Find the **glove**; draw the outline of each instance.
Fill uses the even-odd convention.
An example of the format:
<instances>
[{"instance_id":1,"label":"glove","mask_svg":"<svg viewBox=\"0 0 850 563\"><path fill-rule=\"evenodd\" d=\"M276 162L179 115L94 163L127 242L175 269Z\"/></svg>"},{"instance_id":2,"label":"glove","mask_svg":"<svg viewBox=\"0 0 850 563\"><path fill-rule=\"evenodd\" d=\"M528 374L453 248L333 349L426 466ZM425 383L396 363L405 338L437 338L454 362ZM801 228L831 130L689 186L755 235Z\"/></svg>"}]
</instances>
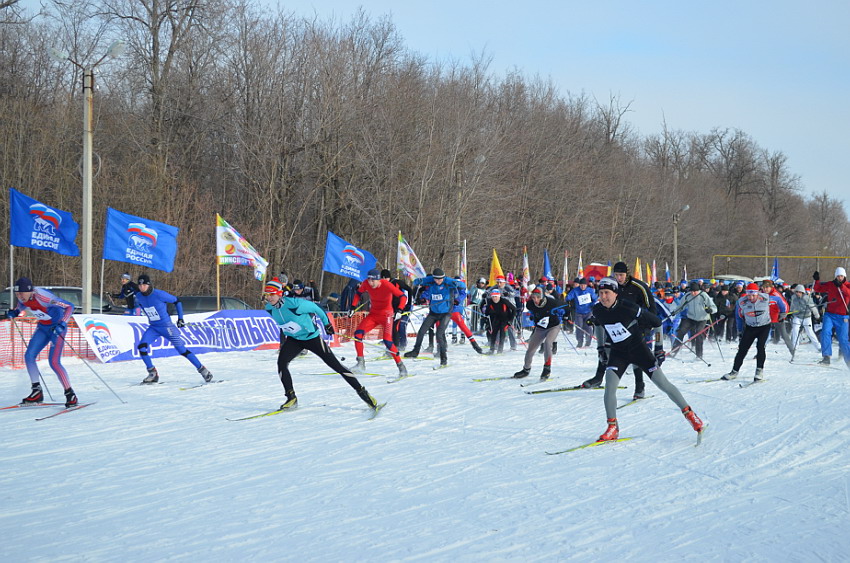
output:
<instances>
[{"instance_id":1,"label":"glove","mask_svg":"<svg viewBox=\"0 0 850 563\"><path fill-rule=\"evenodd\" d=\"M7 312L7 317L11 319L16 317L20 314L18 310L16 309L9 309Z\"/></svg>"},{"instance_id":2,"label":"glove","mask_svg":"<svg viewBox=\"0 0 850 563\"><path fill-rule=\"evenodd\" d=\"M324 326L325 332L327 335L331 335L335 334L335 332L334 327L329 322L328 324Z\"/></svg>"},{"instance_id":3,"label":"glove","mask_svg":"<svg viewBox=\"0 0 850 563\"><path fill-rule=\"evenodd\" d=\"M179 328L184 328L185 326L185 324L184 319L181 318L177 320L176 325Z\"/></svg>"},{"instance_id":4,"label":"glove","mask_svg":"<svg viewBox=\"0 0 850 563\"><path fill-rule=\"evenodd\" d=\"M659 368L666 358L666 354L662 346L659 345L654 348L654 355L656 363Z\"/></svg>"},{"instance_id":5,"label":"glove","mask_svg":"<svg viewBox=\"0 0 850 563\"><path fill-rule=\"evenodd\" d=\"M604 347L601 346L597 348L598 357L598 361L601 363L607 363L607 355L605 351Z\"/></svg>"},{"instance_id":6,"label":"glove","mask_svg":"<svg viewBox=\"0 0 850 563\"><path fill-rule=\"evenodd\" d=\"M60 336L64 334L67 328L67 323L61 321L52 326L52 333L57 336Z\"/></svg>"},{"instance_id":7,"label":"glove","mask_svg":"<svg viewBox=\"0 0 850 563\"><path fill-rule=\"evenodd\" d=\"M705 307L704 309L706 313L710 315L714 313L713 312L710 307Z\"/></svg>"},{"instance_id":8,"label":"glove","mask_svg":"<svg viewBox=\"0 0 850 563\"><path fill-rule=\"evenodd\" d=\"M596 324L596 319L592 316L588 316L585 322L589 326L595 326Z\"/></svg>"},{"instance_id":9,"label":"glove","mask_svg":"<svg viewBox=\"0 0 850 563\"><path fill-rule=\"evenodd\" d=\"M820 276L819 271L815 271L812 276L813 280L818 281L820 280Z\"/></svg>"},{"instance_id":10,"label":"glove","mask_svg":"<svg viewBox=\"0 0 850 563\"><path fill-rule=\"evenodd\" d=\"M396 311L394 315L394 321L397 321L401 319L402 317L402 312L400 311Z\"/></svg>"}]
</instances>

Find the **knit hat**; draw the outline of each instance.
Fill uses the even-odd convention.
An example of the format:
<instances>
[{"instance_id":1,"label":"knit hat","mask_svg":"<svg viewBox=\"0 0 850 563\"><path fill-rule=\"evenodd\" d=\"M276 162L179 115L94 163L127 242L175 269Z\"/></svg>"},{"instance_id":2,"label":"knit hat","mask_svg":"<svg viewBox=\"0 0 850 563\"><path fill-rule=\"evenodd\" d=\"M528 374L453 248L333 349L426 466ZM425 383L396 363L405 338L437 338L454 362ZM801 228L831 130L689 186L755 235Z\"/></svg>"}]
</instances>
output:
<instances>
[{"instance_id":1,"label":"knit hat","mask_svg":"<svg viewBox=\"0 0 850 563\"><path fill-rule=\"evenodd\" d=\"M834 275L835 277L842 276L846 277L846 273L845 268L841 267L837 267Z\"/></svg>"},{"instance_id":2,"label":"knit hat","mask_svg":"<svg viewBox=\"0 0 850 563\"><path fill-rule=\"evenodd\" d=\"M445 277L445 272L440 268L435 268L432 273L432 277L436 279L443 278Z\"/></svg>"},{"instance_id":3,"label":"knit hat","mask_svg":"<svg viewBox=\"0 0 850 563\"><path fill-rule=\"evenodd\" d=\"M615 263L612 269L613 274L614 273L628 273L628 266L623 262L622 261Z\"/></svg>"},{"instance_id":4,"label":"knit hat","mask_svg":"<svg viewBox=\"0 0 850 563\"><path fill-rule=\"evenodd\" d=\"M580 285L589 283L587 282L589 281L585 278L583 277L579 279L578 282Z\"/></svg>"},{"instance_id":5,"label":"knit hat","mask_svg":"<svg viewBox=\"0 0 850 563\"><path fill-rule=\"evenodd\" d=\"M615 292L615 293L619 291L619 286L618 282L614 279L609 277L606 277L599 281L598 288L600 291L604 289L610 290Z\"/></svg>"},{"instance_id":6,"label":"knit hat","mask_svg":"<svg viewBox=\"0 0 850 563\"><path fill-rule=\"evenodd\" d=\"M501 291L499 289L495 288L490 291L490 296L499 295L501 295Z\"/></svg>"},{"instance_id":7,"label":"knit hat","mask_svg":"<svg viewBox=\"0 0 850 563\"><path fill-rule=\"evenodd\" d=\"M751 293L757 293L759 292L759 288L757 284L754 282L750 282L746 287L746 293L750 294Z\"/></svg>"},{"instance_id":8,"label":"knit hat","mask_svg":"<svg viewBox=\"0 0 850 563\"><path fill-rule=\"evenodd\" d=\"M537 296L543 297L543 291L541 287L537 286L538 287L534 287L531 291L530 294L532 297Z\"/></svg>"},{"instance_id":9,"label":"knit hat","mask_svg":"<svg viewBox=\"0 0 850 563\"><path fill-rule=\"evenodd\" d=\"M151 285L151 280L148 274L141 274L138 276L137 283L140 285L144 284L147 285Z\"/></svg>"},{"instance_id":10,"label":"knit hat","mask_svg":"<svg viewBox=\"0 0 850 563\"><path fill-rule=\"evenodd\" d=\"M381 278L381 272L377 269L372 269L368 271L367 275L367 279L370 280L380 280Z\"/></svg>"},{"instance_id":11,"label":"knit hat","mask_svg":"<svg viewBox=\"0 0 850 563\"><path fill-rule=\"evenodd\" d=\"M691 291L700 291L701 289L700 283L697 281L691 281L689 285L688 290Z\"/></svg>"},{"instance_id":12,"label":"knit hat","mask_svg":"<svg viewBox=\"0 0 850 563\"><path fill-rule=\"evenodd\" d=\"M25 277L21 277L15 282L14 291L17 292L32 292L34 289L33 285L30 279Z\"/></svg>"},{"instance_id":13,"label":"knit hat","mask_svg":"<svg viewBox=\"0 0 850 563\"><path fill-rule=\"evenodd\" d=\"M384 269L380 271L381 278L386 279L391 279L392 275L392 274L389 269Z\"/></svg>"},{"instance_id":14,"label":"knit hat","mask_svg":"<svg viewBox=\"0 0 850 563\"><path fill-rule=\"evenodd\" d=\"M804 293L806 292L805 288L802 284L798 284L794 289L794 292L800 292Z\"/></svg>"},{"instance_id":15,"label":"knit hat","mask_svg":"<svg viewBox=\"0 0 850 563\"><path fill-rule=\"evenodd\" d=\"M132 279L130 274L129 273L125 273L121 275L121 279L131 280Z\"/></svg>"},{"instance_id":16,"label":"knit hat","mask_svg":"<svg viewBox=\"0 0 850 563\"><path fill-rule=\"evenodd\" d=\"M283 287L281 283L275 278L267 282L264 287L264 294L276 295L281 296L283 293Z\"/></svg>"}]
</instances>

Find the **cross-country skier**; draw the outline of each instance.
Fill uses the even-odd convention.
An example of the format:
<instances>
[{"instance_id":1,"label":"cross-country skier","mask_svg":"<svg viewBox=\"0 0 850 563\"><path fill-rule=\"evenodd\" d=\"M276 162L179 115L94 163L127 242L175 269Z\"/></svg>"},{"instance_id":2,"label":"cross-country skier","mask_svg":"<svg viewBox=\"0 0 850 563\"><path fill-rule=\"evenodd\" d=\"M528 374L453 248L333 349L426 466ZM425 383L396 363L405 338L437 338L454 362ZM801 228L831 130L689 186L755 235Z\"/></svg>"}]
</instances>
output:
<instances>
[{"instance_id":1,"label":"cross-country skier","mask_svg":"<svg viewBox=\"0 0 850 563\"><path fill-rule=\"evenodd\" d=\"M466 287L462 285L458 290L455 296L451 314L451 319L456 327L460 329L462 335L466 337L475 351L480 354L483 354L483 351L477 342L472 332L466 324L463 316L466 309L467 293ZM453 334L452 341L453 345L456 341L456 338ZM458 276L457 280L462 282ZM460 341L463 343L463 336Z\"/></svg>"},{"instance_id":2,"label":"cross-country skier","mask_svg":"<svg viewBox=\"0 0 850 563\"><path fill-rule=\"evenodd\" d=\"M661 325L661 319L650 310L618 296L619 285L615 279L605 277L601 280L598 287L599 301L593 308L593 322L597 327L596 334L598 342L603 344L599 359L605 363L605 385L604 402L608 425L606 431L599 437L600 441L616 440L619 435L618 422L616 416L616 397L617 387L624 372L630 364L642 368L655 385L662 391L676 404L695 431L700 432L703 427L703 423L685 400L678 388L668 380L658 364L656 358L645 344L645 334Z\"/></svg>"},{"instance_id":3,"label":"cross-country skier","mask_svg":"<svg viewBox=\"0 0 850 563\"><path fill-rule=\"evenodd\" d=\"M712 315L717 312L717 306L712 298L702 290L699 282L693 281L689 284L688 292L675 307L670 310L672 316L684 310L685 315L676 333L676 345L671 352L671 357L675 356L682 346L688 333L692 334L692 340L696 356L701 359L703 355L703 346L705 338L704 330L706 326L706 322L710 320Z\"/></svg>"},{"instance_id":4,"label":"cross-country skier","mask_svg":"<svg viewBox=\"0 0 850 563\"><path fill-rule=\"evenodd\" d=\"M798 346L801 329L805 331L813 348L819 353L821 349L819 341L811 323L821 317L817 307L803 285L799 284L794 289L794 294L789 305L793 313L791 320L792 328L791 338L794 344L794 354Z\"/></svg>"},{"instance_id":5,"label":"cross-country skier","mask_svg":"<svg viewBox=\"0 0 850 563\"><path fill-rule=\"evenodd\" d=\"M121 274L121 290L117 293L111 293L110 296L115 299L125 299L125 310L124 315L133 316L141 315L141 311L136 305L135 300L135 296L138 291L138 287L136 283L132 281L132 276L128 273Z\"/></svg>"},{"instance_id":6,"label":"cross-country skier","mask_svg":"<svg viewBox=\"0 0 850 563\"><path fill-rule=\"evenodd\" d=\"M541 382L548 379L551 373L552 353L552 345L557 338L561 329L560 325L565 307L565 303L552 296L545 296L542 288L538 285L530 292L530 299L526 305L534 324L533 331L527 342L528 347L525 354L523 368L514 374L514 378L523 378L529 375L534 356L538 348L542 343L544 352L544 365L540 378Z\"/></svg>"},{"instance_id":7,"label":"cross-country skier","mask_svg":"<svg viewBox=\"0 0 850 563\"><path fill-rule=\"evenodd\" d=\"M152 384L159 381L158 373L150 357L150 346L157 337L161 337L166 340L197 369L198 373L202 375L205 382L211 381L213 376L207 368L203 366L194 353L187 349L178 329L185 327L182 304L176 296L154 287L148 274L141 274L136 281L140 291L136 296L137 303L148 318L149 326L142 335L137 346L140 355L147 369L148 374L141 383L146 384ZM167 310L167 303L175 304L178 318L176 325L172 322Z\"/></svg>"},{"instance_id":8,"label":"cross-country skier","mask_svg":"<svg viewBox=\"0 0 850 563\"><path fill-rule=\"evenodd\" d=\"M821 347L822 359L819 363L829 365L832 352L832 333L834 329L845 363L850 367L850 342L848 335L848 306L850 306L850 283L846 278L846 270L842 267L837 267L834 274L834 279L830 282L820 282L819 272L814 272L813 276L814 282L813 291L826 294L826 309L824 313L821 334Z\"/></svg>"},{"instance_id":9,"label":"cross-country skier","mask_svg":"<svg viewBox=\"0 0 850 563\"><path fill-rule=\"evenodd\" d=\"M16 306L7 312L8 318L13 319L26 310L38 320L37 327L28 344L25 353L25 362L31 382L31 393L22 400L22 404L30 405L43 403L43 391L39 380L41 375L37 365L38 354L50 343L50 348L48 358L50 366L63 386L66 399L66 408L79 404L71 385L67 372L61 363L61 357L64 349L67 324L74 312L74 306L67 301L60 299L44 288L35 288L29 278L23 277L15 282L14 290L17 301Z\"/></svg>"},{"instance_id":10,"label":"cross-country skier","mask_svg":"<svg viewBox=\"0 0 850 563\"><path fill-rule=\"evenodd\" d=\"M780 312L785 314L784 301L778 298L759 291L758 284L751 283L746 286L745 296L739 299L736 306L736 320L741 338L731 371L720 378L724 380L731 380L736 378L746 356L753 342L757 342L755 381L763 380L763 370L766 358L765 347L771 328L771 318L775 318Z\"/></svg>"},{"instance_id":11,"label":"cross-country skier","mask_svg":"<svg viewBox=\"0 0 850 563\"><path fill-rule=\"evenodd\" d=\"M597 299L596 291L588 285L588 280L583 277L578 279L578 285L570 290L565 300L573 305L572 310L574 313L574 323L576 330L577 347L580 349L591 345L591 328L586 322L591 313L592 306L596 303Z\"/></svg>"},{"instance_id":12,"label":"cross-country skier","mask_svg":"<svg viewBox=\"0 0 850 563\"><path fill-rule=\"evenodd\" d=\"M368 293L370 300L370 310L354 331L357 369L359 373L365 372L364 346L363 341L367 333L376 327L381 327L383 342L397 366L400 376L407 376L407 370L393 341L393 323L396 317L401 318L401 313L407 302L407 297L399 288L386 279L382 279L380 271L372 268L367 274L367 279L362 282L356 293L351 305L356 309L363 293ZM393 304L394 297L398 299L398 308L399 312L395 312ZM354 310L350 310L348 315L353 315Z\"/></svg>"},{"instance_id":13,"label":"cross-country skier","mask_svg":"<svg viewBox=\"0 0 850 563\"><path fill-rule=\"evenodd\" d=\"M418 332L414 348L403 356L413 358L418 356L424 337L430 329L436 325L436 333L437 347L439 351L441 366L447 366L447 343L445 334L451 315L451 311L454 301L454 297L460 287L465 288L465 284L461 281L446 277L444 271L439 268L435 268L432 274L422 278L418 278L413 281L413 288L422 287L428 292L430 301L429 308L429 313L423 321Z\"/></svg>"},{"instance_id":14,"label":"cross-country skier","mask_svg":"<svg viewBox=\"0 0 850 563\"><path fill-rule=\"evenodd\" d=\"M277 364L279 376L285 391L286 401L280 406L280 410L291 409L297 407L297 400L290 371L288 367L290 362L304 350L308 350L316 355L327 365L342 376L345 381L355 390L360 398L371 408L376 408L377 402L359 382L350 370L341 364L323 338L321 331L314 320L321 322L327 334L333 334L334 330L327 315L318 305L309 300L283 296L283 285L274 278L264 286L265 310L270 314L286 337L280 347Z\"/></svg>"},{"instance_id":15,"label":"cross-country skier","mask_svg":"<svg viewBox=\"0 0 850 563\"><path fill-rule=\"evenodd\" d=\"M487 354L502 353L504 348L505 335L510 331L511 324L516 314L515 306L512 300L503 297L501 290L495 288L490 290L489 297L482 306L482 314L487 317L489 324L488 338L490 348Z\"/></svg>"}]
</instances>

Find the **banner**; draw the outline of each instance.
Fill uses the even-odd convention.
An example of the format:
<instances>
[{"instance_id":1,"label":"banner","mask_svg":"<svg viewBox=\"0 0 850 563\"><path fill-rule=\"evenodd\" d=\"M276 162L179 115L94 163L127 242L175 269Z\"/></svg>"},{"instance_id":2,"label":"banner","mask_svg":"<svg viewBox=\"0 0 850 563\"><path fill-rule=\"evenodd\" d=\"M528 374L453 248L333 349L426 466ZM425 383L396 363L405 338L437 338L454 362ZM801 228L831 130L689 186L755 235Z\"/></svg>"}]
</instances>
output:
<instances>
[{"instance_id":1,"label":"banner","mask_svg":"<svg viewBox=\"0 0 850 563\"><path fill-rule=\"evenodd\" d=\"M499 261L495 248L494 248L491 262L489 282L489 286L495 285L497 276L505 277Z\"/></svg>"},{"instance_id":2,"label":"banner","mask_svg":"<svg viewBox=\"0 0 850 563\"><path fill-rule=\"evenodd\" d=\"M632 277L639 280L643 281L642 276L640 259L636 257L635 266L632 272Z\"/></svg>"},{"instance_id":3,"label":"banner","mask_svg":"<svg viewBox=\"0 0 850 563\"><path fill-rule=\"evenodd\" d=\"M462 281L468 285L467 277L468 273L467 258L467 248L466 241L464 238L463 245L462 254L460 266L460 270L459 274Z\"/></svg>"},{"instance_id":4,"label":"banner","mask_svg":"<svg viewBox=\"0 0 850 563\"><path fill-rule=\"evenodd\" d=\"M172 272L177 251L177 237L179 228L152 220L133 216L108 207L102 259L131 263L167 272Z\"/></svg>"},{"instance_id":5,"label":"banner","mask_svg":"<svg viewBox=\"0 0 850 563\"><path fill-rule=\"evenodd\" d=\"M658 282L657 269L656 263L655 259L653 259L652 264L652 269L651 273L652 279L650 280L654 283Z\"/></svg>"},{"instance_id":6,"label":"banner","mask_svg":"<svg viewBox=\"0 0 850 563\"><path fill-rule=\"evenodd\" d=\"M187 347L197 354L216 352L247 351L278 348L280 344L280 333L277 324L265 311L253 310L225 310L208 313L188 314L184 316L187 326L178 330ZM142 335L149 326L146 316L92 315L77 315L73 316L89 346L102 363L140 359L137 345ZM156 357L166 357L180 355L171 343L158 335L150 345L150 353Z\"/></svg>"},{"instance_id":7,"label":"banner","mask_svg":"<svg viewBox=\"0 0 850 563\"><path fill-rule=\"evenodd\" d=\"M669 264L665 261L665 282L671 282L671 277L669 268Z\"/></svg>"},{"instance_id":8,"label":"banner","mask_svg":"<svg viewBox=\"0 0 850 563\"><path fill-rule=\"evenodd\" d=\"M324 271L361 281L365 280L369 270L375 268L377 261L373 255L350 244L333 233L328 231L323 267ZM424 269L421 277L424 277Z\"/></svg>"},{"instance_id":9,"label":"banner","mask_svg":"<svg viewBox=\"0 0 850 563\"><path fill-rule=\"evenodd\" d=\"M580 251L578 262L577 277L580 278L585 277L584 272L584 270L582 262L582 252Z\"/></svg>"},{"instance_id":10,"label":"banner","mask_svg":"<svg viewBox=\"0 0 850 563\"><path fill-rule=\"evenodd\" d=\"M527 251L527 247L525 245L523 248L523 256L521 277L520 284L526 284L531 281L529 264Z\"/></svg>"},{"instance_id":11,"label":"banner","mask_svg":"<svg viewBox=\"0 0 850 563\"><path fill-rule=\"evenodd\" d=\"M260 255L249 242L227 223L220 215L216 213L216 243L218 264L245 265L254 267L254 277L259 281L264 280L268 263Z\"/></svg>"},{"instance_id":12,"label":"banner","mask_svg":"<svg viewBox=\"0 0 850 563\"><path fill-rule=\"evenodd\" d=\"M80 251L75 242L79 226L72 218L72 214L48 206L19 192L13 188L9 188L10 212L10 245L14 246L46 250L69 256L80 256Z\"/></svg>"},{"instance_id":13,"label":"banner","mask_svg":"<svg viewBox=\"0 0 850 563\"><path fill-rule=\"evenodd\" d=\"M563 278L561 287L566 290L570 287L569 285L569 252L565 250L564 259L564 263Z\"/></svg>"},{"instance_id":14,"label":"banner","mask_svg":"<svg viewBox=\"0 0 850 563\"><path fill-rule=\"evenodd\" d=\"M774 257L773 265L771 272L771 279L774 283L780 280L778 257Z\"/></svg>"},{"instance_id":15,"label":"banner","mask_svg":"<svg viewBox=\"0 0 850 563\"><path fill-rule=\"evenodd\" d=\"M397 265L397 269L403 273L409 279L424 278L427 274L410 245L405 240L402 235L400 230L398 236ZM465 245L464 247L464 260L465 258Z\"/></svg>"}]
</instances>

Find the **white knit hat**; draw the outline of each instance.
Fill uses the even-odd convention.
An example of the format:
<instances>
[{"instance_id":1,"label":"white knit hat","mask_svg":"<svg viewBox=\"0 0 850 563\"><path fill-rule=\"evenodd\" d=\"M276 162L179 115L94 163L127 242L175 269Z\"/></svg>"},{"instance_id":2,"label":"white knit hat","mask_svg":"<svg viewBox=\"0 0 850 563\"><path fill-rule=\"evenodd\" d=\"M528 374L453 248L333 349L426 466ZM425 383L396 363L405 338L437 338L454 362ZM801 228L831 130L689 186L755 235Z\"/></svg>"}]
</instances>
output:
<instances>
[{"instance_id":1,"label":"white knit hat","mask_svg":"<svg viewBox=\"0 0 850 563\"><path fill-rule=\"evenodd\" d=\"M846 272L844 268L842 267L837 267L834 275L835 277L839 276L843 276L846 277Z\"/></svg>"}]
</instances>

